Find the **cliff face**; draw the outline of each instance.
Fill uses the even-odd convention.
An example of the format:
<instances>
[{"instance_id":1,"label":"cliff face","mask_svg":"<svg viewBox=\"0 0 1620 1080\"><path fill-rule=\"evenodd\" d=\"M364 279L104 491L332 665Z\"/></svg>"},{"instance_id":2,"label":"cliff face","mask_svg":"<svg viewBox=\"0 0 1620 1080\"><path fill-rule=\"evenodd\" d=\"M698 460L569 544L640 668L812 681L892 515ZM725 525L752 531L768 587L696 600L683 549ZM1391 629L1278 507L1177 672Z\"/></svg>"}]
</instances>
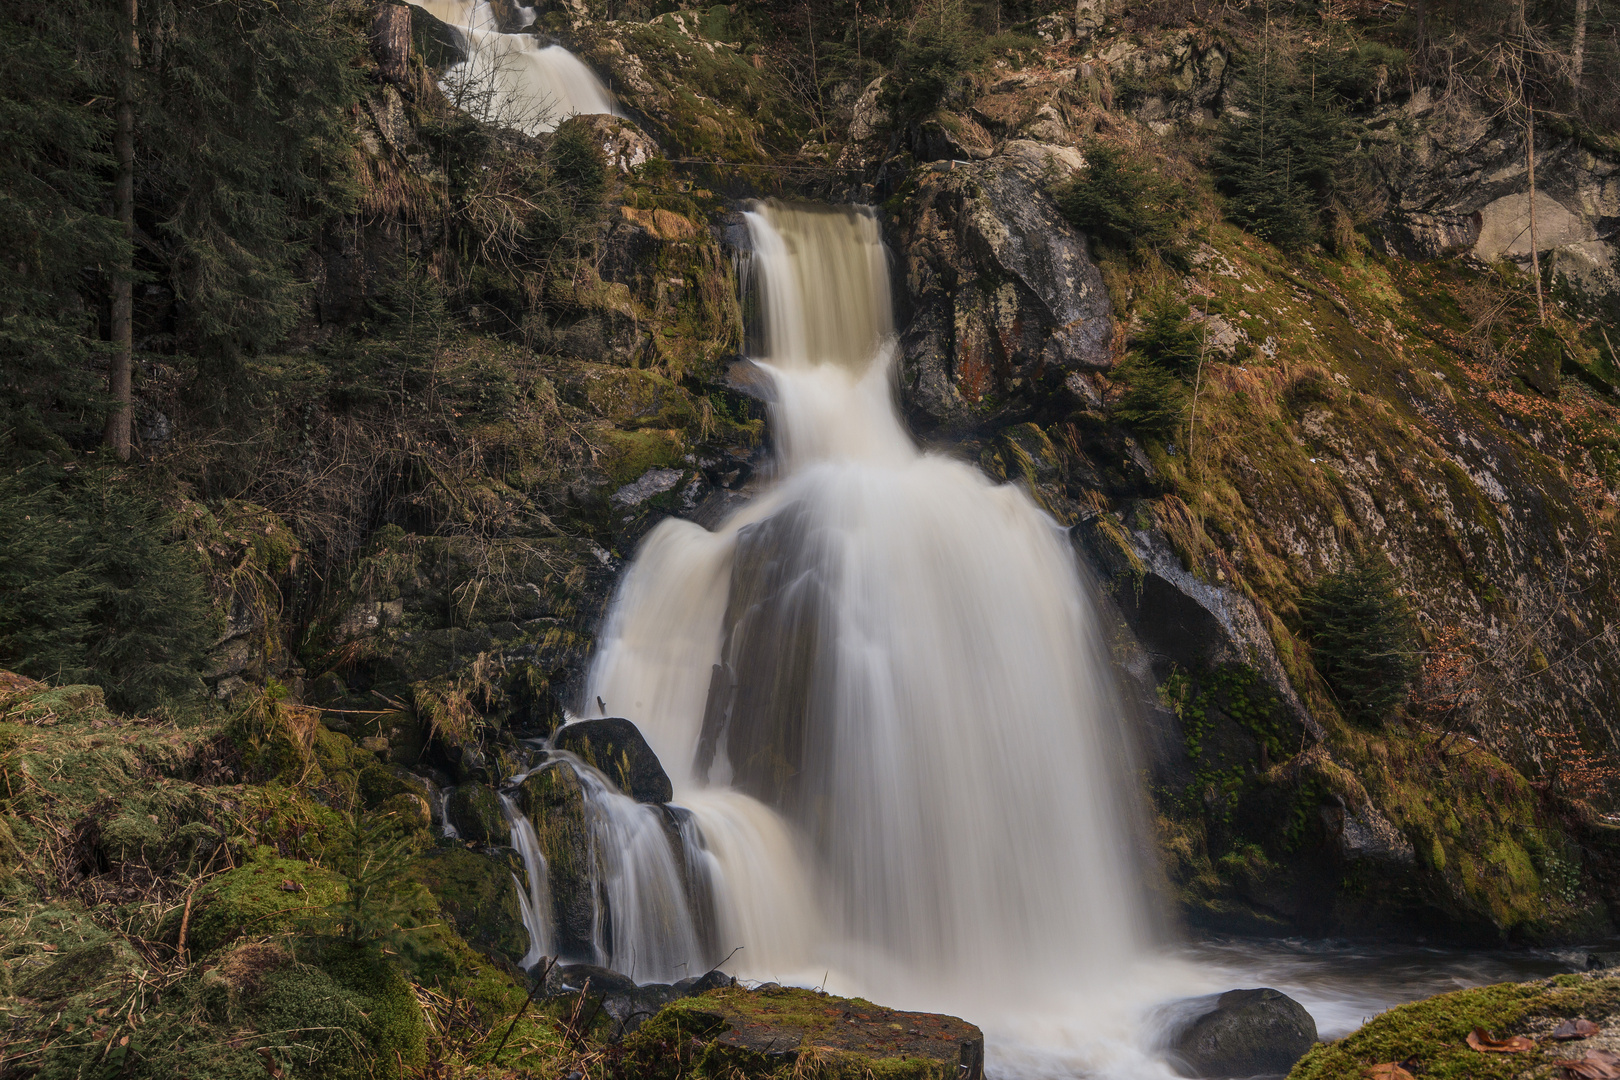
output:
<instances>
[{"instance_id":1,"label":"cliff face","mask_svg":"<svg viewBox=\"0 0 1620 1080\"><path fill-rule=\"evenodd\" d=\"M976 455L992 474L1026 484L1055 518L1071 526L1122 616L1122 644L1156 713L1147 730L1164 842L1186 912L1211 924L1332 932L1417 927L1479 937L1587 934L1606 922L1609 839L1600 818L1559 816L1551 794L1586 755L1607 755L1616 740L1613 508L1617 469L1612 369L1588 320L1613 305L1614 151L1601 140L1538 127L1537 242L1554 308L1551 330L1532 326L1511 267L1530 263L1525 129L1423 90L1371 93L1365 108L1364 153L1375 162L1375 194L1358 242L1288 255L1218 219L1205 219L1179 270L1097 250L1060 212L1051 194L1083 169L1088 138L1130 139L1147 155L1184 163L1244 88L1228 62L1245 44L1205 32L1081 33L1058 20L1046 48L992 68L938 112L903 126L872 114L882 86L848 88L848 138L797 163L837 160L849 173L815 175L801 192L880 201L887 212L902 316L901 399L922 439ZM1389 559L1416 618L1426 665L1401 713L1382 727L1357 726L1314 669L1298 606L1301 589L1369 549ZM1151 302L1167 293L1187 304L1203 353L1192 402L1178 435L1148 438L1117 419L1121 363Z\"/></svg>"}]
</instances>

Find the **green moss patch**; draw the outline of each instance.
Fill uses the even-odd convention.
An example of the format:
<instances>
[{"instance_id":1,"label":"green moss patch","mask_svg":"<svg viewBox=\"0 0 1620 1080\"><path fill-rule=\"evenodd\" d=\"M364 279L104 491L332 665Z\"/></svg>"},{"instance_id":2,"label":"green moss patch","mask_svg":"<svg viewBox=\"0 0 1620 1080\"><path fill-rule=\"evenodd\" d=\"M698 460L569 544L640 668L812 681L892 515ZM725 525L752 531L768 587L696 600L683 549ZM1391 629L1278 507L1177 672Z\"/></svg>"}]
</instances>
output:
<instances>
[{"instance_id":1,"label":"green moss patch","mask_svg":"<svg viewBox=\"0 0 1620 1080\"><path fill-rule=\"evenodd\" d=\"M1545 1020L1584 1017L1599 1020L1620 1011L1620 978L1612 975L1565 975L1535 982L1501 984L1454 992L1388 1010L1342 1040L1317 1046L1293 1068L1288 1080L1324 1080L1363 1077L1370 1066L1388 1062L1409 1062L1406 1068L1427 1080L1497 1080L1542 1074L1550 1061L1580 1056L1580 1051L1567 1044L1543 1043L1534 1051L1510 1054L1482 1053L1467 1046L1465 1040L1472 1028L1481 1027L1500 1039L1513 1034L1541 1035L1551 1026Z\"/></svg>"},{"instance_id":2,"label":"green moss patch","mask_svg":"<svg viewBox=\"0 0 1620 1080\"><path fill-rule=\"evenodd\" d=\"M944 1015L899 1012L858 999L844 999L805 989L769 986L753 990L732 986L673 1003L643 1025L626 1043L628 1059L652 1078L681 1075L710 1076L814 1076L840 1080L947 1080L982 1053L982 1034L972 1024Z\"/></svg>"}]
</instances>

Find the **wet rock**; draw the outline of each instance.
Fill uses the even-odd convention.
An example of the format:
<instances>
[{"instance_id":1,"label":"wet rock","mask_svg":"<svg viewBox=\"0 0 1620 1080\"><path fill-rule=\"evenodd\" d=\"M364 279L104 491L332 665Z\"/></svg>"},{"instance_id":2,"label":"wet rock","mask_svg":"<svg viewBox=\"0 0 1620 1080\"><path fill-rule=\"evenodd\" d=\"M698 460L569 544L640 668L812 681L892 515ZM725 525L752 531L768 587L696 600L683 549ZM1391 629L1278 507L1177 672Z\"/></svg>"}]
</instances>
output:
<instances>
[{"instance_id":1,"label":"wet rock","mask_svg":"<svg viewBox=\"0 0 1620 1080\"><path fill-rule=\"evenodd\" d=\"M594 870L584 812L584 794L579 780L572 767L559 761L529 775L516 790L513 797L534 828L539 849L546 860L556 937L555 950L563 958L584 959L594 956L595 901L591 883Z\"/></svg>"},{"instance_id":2,"label":"wet rock","mask_svg":"<svg viewBox=\"0 0 1620 1080\"><path fill-rule=\"evenodd\" d=\"M605 774L622 792L643 803L667 803L673 796L671 783L661 764L641 733L632 722L623 718L609 717L581 721L567 725L559 730L552 739L556 749L569 751Z\"/></svg>"},{"instance_id":3,"label":"wet rock","mask_svg":"<svg viewBox=\"0 0 1620 1080\"><path fill-rule=\"evenodd\" d=\"M488 786L475 783L463 783L450 794L447 808L450 819L461 837L466 840L492 846L505 846L511 843L510 828L503 814L497 794Z\"/></svg>"},{"instance_id":4,"label":"wet rock","mask_svg":"<svg viewBox=\"0 0 1620 1080\"><path fill-rule=\"evenodd\" d=\"M1219 996L1211 1010L1196 1018L1173 1037L1170 1048L1183 1075L1194 1077L1249 1077L1286 1074L1317 1040L1316 1022L1300 1004L1273 988L1232 990Z\"/></svg>"}]
</instances>

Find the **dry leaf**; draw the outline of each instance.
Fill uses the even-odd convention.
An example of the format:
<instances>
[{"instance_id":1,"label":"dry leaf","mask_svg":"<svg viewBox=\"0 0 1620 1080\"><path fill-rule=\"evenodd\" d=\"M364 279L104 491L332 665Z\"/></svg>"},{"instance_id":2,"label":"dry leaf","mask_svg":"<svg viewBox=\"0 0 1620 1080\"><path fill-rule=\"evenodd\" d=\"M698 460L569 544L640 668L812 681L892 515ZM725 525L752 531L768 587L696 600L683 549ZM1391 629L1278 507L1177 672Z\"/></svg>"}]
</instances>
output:
<instances>
[{"instance_id":1,"label":"dry leaf","mask_svg":"<svg viewBox=\"0 0 1620 1080\"><path fill-rule=\"evenodd\" d=\"M1368 1080L1415 1080L1413 1074L1403 1067L1402 1063L1391 1062L1378 1064L1371 1066L1366 1073Z\"/></svg>"},{"instance_id":2,"label":"dry leaf","mask_svg":"<svg viewBox=\"0 0 1620 1080\"><path fill-rule=\"evenodd\" d=\"M294 893L304 891L304 887L299 883L291 879L285 879L279 886L280 890Z\"/></svg>"},{"instance_id":3,"label":"dry leaf","mask_svg":"<svg viewBox=\"0 0 1620 1080\"><path fill-rule=\"evenodd\" d=\"M1620 1080L1620 1056L1604 1050L1588 1050L1584 1058L1577 1060L1560 1060L1552 1063L1562 1068L1567 1076L1582 1080Z\"/></svg>"},{"instance_id":4,"label":"dry leaf","mask_svg":"<svg viewBox=\"0 0 1620 1080\"><path fill-rule=\"evenodd\" d=\"M1549 1036L1553 1040L1562 1041L1587 1038L1600 1034L1601 1028L1597 1024L1585 1019L1575 1019L1562 1021Z\"/></svg>"},{"instance_id":5,"label":"dry leaf","mask_svg":"<svg viewBox=\"0 0 1620 1080\"><path fill-rule=\"evenodd\" d=\"M1467 1045L1478 1051L1505 1053L1524 1052L1535 1048L1535 1042L1526 1036L1518 1035L1510 1036L1504 1039L1497 1039L1481 1028L1475 1027L1466 1038Z\"/></svg>"}]
</instances>

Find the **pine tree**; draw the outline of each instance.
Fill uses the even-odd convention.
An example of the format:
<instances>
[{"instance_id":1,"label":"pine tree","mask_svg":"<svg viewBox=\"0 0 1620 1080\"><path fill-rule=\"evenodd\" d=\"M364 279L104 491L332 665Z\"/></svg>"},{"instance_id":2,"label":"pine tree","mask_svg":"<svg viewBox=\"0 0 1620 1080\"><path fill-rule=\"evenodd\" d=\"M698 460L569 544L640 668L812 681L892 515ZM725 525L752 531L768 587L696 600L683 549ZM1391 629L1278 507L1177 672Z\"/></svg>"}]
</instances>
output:
<instances>
[{"instance_id":1,"label":"pine tree","mask_svg":"<svg viewBox=\"0 0 1620 1080\"><path fill-rule=\"evenodd\" d=\"M1410 613L1397 589L1394 571L1381 556L1357 556L1344 569L1323 576L1301 595L1300 605L1316 668L1330 686L1347 718L1374 727L1404 700L1419 663Z\"/></svg>"},{"instance_id":2,"label":"pine tree","mask_svg":"<svg viewBox=\"0 0 1620 1080\"><path fill-rule=\"evenodd\" d=\"M115 706L143 711L199 690L204 653L212 637L211 603L200 558L174 534L174 517L155 501L129 489L127 478L107 473L81 478L36 468L0 481L0 518L9 524L0 533L0 664L33 676L102 685Z\"/></svg>"},{"instance_id":3,"label":"pine tree","mask_svg":"<svg viewBox=\"0 0 1620 1080\"><path fill-rule=\"evenodd\" d=\"M1160 173L1159 167L1130 156L1123 150L1094 139L1085 148L1086 168L1054 192L1055 203L1068 220L1103 244L1126 251L1154 249L1174 258L1183 244L1189 210L1185 187Z\"/></svg>"},{"instance_id":4,"label":"pine tree","mask_svg":"<svg viewBox=\"0 0 1620 1080\"><path fill-rule=\"evenodd\" d=\"M322 226L353 206L353 136L346 119L362 96L359 59L365 48L361 5L347 1L283 0L278 4L221 4L206 0L144 0L141 11L143 49L138 133L140 175L137 196L152 236L154 268L171 282L179 302L181 347L194 357L201 403L224 410L242 357L274 348L298 319L304 296L298 265Z\"/></svg>"},{"instance_id":5,"label":"pine tree","mask_svg":"<svg viewBox=\"0 0 1620 1080\"><path fill-rule=\"evenodd\" d=\"M116 222L101 209L112 162L107 154L110 123L101 92L97 52L79 47L85 38L114 32L101 7L71 0L10 0L0 6L0 283L0 457L11 462L37 460L45 451L67 452L66 442L100 430L107 397L93 362L106 351L96 331L99 284L111 270L129 262L129 247Z\"/></svg>"}]
</instances>

